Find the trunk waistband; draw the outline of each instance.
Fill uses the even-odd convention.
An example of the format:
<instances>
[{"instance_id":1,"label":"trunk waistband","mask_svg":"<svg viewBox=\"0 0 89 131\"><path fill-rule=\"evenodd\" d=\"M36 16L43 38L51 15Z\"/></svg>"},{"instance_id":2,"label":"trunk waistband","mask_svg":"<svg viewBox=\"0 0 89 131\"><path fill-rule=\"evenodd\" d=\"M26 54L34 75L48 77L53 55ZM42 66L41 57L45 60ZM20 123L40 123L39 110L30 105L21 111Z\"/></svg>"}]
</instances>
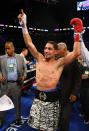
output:
<instances>
[{"instance_id":1,"label":"trunk waistband","mask_svg":"<svg viewBox=\"0 0 89 131\"><path fill-rule=\"evenodd\" d=\"M40 100L42 101L49 102L54 102L58 100L59 100L59 91L57 90L53 92L49 92L41 91L36 89L35 92L35 97Z\"/></svg>"}]
</instances>

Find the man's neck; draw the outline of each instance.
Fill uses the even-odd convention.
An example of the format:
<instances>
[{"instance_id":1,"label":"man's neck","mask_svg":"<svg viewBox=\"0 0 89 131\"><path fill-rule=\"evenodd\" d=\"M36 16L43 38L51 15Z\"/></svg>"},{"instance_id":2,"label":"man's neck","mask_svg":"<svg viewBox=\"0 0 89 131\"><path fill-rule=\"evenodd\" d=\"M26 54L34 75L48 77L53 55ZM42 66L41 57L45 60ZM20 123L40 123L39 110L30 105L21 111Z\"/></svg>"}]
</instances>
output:
<instances>
[{"instance_id":1,"label":"man's neck","mask_svg":"<svg viewBox=\"0 0 89 131\"><path fill-rule=\"evenodd\" d=\"M46 63L47 62L52 62L56 60L53 58L45 58Z\"/></svg>"}]
</instances>

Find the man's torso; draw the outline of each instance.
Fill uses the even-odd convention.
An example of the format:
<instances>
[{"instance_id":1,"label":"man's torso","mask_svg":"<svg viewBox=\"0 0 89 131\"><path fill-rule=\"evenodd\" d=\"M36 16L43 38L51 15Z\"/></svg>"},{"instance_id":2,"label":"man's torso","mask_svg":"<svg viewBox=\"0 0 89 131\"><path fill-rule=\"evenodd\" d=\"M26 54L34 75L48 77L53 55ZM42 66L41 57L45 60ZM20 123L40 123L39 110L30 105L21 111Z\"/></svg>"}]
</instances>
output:
<instances>
[{"instance_id":1,"label":"man's torso","mask_svg":"<svg viewBox=\"0 0 89 131\"><path fill-rule=\"evenodd\" d=\"M37 86L38 90L42 90L42 91L46 90L55 89L59 80L60 77L63 70L63 67L65 66L59 66L59 61L56 60L48 62L46 61L43 60L45 59L41 59L38 63L37 61L36 68L36 78Z\"/></svg>"}]
</instances>

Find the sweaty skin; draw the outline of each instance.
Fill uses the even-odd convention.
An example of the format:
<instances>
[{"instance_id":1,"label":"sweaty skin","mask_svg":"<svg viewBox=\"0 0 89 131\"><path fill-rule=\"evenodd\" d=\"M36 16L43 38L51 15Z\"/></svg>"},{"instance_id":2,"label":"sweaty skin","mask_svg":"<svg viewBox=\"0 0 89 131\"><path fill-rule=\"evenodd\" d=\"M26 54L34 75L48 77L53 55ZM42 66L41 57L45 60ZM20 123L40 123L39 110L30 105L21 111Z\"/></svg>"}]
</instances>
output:
<instances>
[{"instance_id":1,"label":"sweaty skin","mask_svg":"<svg viewBox=\"0 0 89 131\"><path fill-rule=\"evenodd\" d=\"M41 61L40 62L36 64L36 76L37 88L40 90L47 90L54 89L56 86L58 82L61 75L63 68L63 64L62 67L61 65L59 69L58 65L59 67L59 59L57 62L57 60L50 62L50 63L45 61L45 59L41 59ZM61 63L61 60L60 61Z\"/></svg>"}]
</instances>

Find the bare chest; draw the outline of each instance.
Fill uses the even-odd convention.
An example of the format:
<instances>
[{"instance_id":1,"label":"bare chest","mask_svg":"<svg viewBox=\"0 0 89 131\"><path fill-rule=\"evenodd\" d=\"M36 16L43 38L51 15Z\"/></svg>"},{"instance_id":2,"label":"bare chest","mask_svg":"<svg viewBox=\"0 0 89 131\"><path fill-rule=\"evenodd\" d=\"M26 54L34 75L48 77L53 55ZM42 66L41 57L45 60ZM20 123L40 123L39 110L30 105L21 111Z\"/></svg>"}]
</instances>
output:
<instances>
[{"instance_id":1,"label":"bare chest","mask_svg":"<svg viewBox=\"0 0 89 131\"><path fill-rule=\"evenodd\" d=\"M40 74L41 73L43 75L47 75L45 76L50 75L51 75L55 74L57 70L56 65L54 65L50 64L43 63L39 64L39 66L37 66L37 72L35 72Z\"/></svg>"}]
</instances>

